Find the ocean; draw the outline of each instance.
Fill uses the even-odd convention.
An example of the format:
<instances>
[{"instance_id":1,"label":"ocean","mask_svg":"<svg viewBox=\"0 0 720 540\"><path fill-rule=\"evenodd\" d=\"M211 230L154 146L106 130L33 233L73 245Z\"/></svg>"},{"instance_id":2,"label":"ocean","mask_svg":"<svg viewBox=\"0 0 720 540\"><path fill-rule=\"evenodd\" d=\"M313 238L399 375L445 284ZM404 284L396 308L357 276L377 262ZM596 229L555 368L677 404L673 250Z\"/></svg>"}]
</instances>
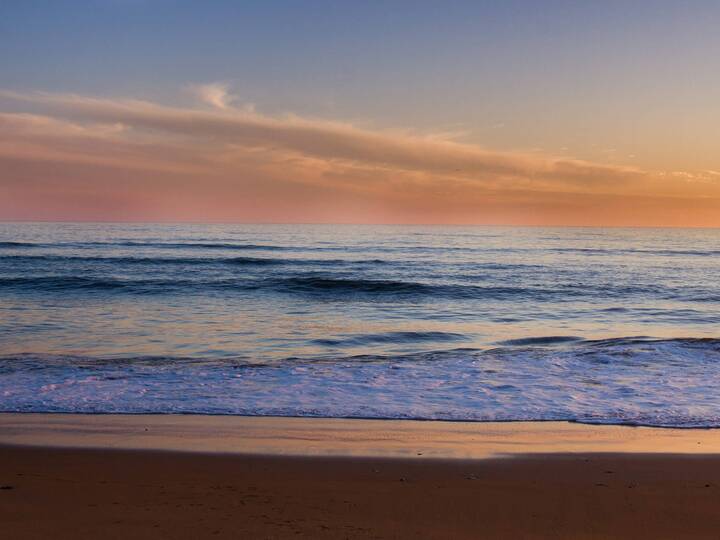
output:
<instances>
[{"instance_id":1,"label":"ocean","mask_svg":"<svg viewBox=\"0 0 720 540\"><path fill-rule=\"evenodd\" d=\"M475 421L566 420L581 422L686 427L720 427L720 229L674 229L524 228L421 226L112 224L0 223L0 412L180 413L422 419Z\"/></svg>"}]
</instances>

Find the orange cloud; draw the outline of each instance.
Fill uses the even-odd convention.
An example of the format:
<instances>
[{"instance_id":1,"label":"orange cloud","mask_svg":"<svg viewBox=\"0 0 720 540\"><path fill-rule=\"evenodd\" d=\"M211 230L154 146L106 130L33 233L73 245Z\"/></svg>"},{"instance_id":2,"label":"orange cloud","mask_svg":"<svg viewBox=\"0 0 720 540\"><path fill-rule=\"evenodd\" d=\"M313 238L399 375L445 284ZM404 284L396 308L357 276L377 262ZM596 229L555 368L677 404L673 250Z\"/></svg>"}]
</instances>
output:
<instances>
[{"instance_id":1,"label":"orange cloud","mask_svg":"<svg viewBox=\"0 0 720 540\"><path fill-rule=\"evenodd\" d=\"M291 116L269 117L247 108L234 108L226 87L211 85L201 87L200 97L215 110L172 107L143 101L102 99L73 95L0 92L0 99L27 106L31 112L0 113L0 218L109 219L239 221L297 221L618 225L720 225L720 176L712 171L648 171L635 168L605 165L534 153L498 152L440 137L359 128L349 124Z\"/></svg>"}]
</instances>

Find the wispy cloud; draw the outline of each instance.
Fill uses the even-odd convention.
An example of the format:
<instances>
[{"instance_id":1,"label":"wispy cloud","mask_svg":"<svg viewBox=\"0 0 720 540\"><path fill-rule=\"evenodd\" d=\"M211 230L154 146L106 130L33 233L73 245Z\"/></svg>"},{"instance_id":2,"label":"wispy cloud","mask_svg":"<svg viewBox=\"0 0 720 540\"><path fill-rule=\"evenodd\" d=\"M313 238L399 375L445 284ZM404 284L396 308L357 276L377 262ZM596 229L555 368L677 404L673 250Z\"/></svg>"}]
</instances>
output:
<instances>
[{"instance_id":1,"label":"wispy cloud","mask_svg":"<svg viewBox=\"0 0 720 540\"><path fill-rule=\"evenodd\" d=\"M214 83L198 85L194 85L190 87L196 94L201 101L219 109L227 109L230 105L234 98L229 93L229 85L218 82Z\"/></svg>"},{"instance_id":2,"label":"wispy cloud","mask_svg":"<svg viewBox=\"0 0 720 540\"><path fill-rule=\"evenodd\" d=\"M0 91L0 98L27 105L31 112L0 114L0 159L45 160L180 173L195 177L196 185L183 180L183 191L199 193L208 200L207 189L235 199L251 193L262 199L269 215L303 200L307 202L305 221L332 219L345 216L351 220L550 223L555 222L596 222L603 219L613 223L660 221L662 205L686 208L693 201L703 201L695 207L719 209L720 188L712 182L680 182L680 176L536 153L494 151L442 137L403 132L362 129L347 123L292 116L271 117L247 108L235 108L227 86L218 83L195 87L198 96L215 110L173 107L144 101L45 93L22 94ZM331 213L318 208L327 202L336 206ZM634 204L636 216L626 201L643 200L648 204ZM202 212L213 213L210 201ZM3 173L0 183L11 181ZM150 185L145 193L156 193Z\"/></svg>"}]
</instances>

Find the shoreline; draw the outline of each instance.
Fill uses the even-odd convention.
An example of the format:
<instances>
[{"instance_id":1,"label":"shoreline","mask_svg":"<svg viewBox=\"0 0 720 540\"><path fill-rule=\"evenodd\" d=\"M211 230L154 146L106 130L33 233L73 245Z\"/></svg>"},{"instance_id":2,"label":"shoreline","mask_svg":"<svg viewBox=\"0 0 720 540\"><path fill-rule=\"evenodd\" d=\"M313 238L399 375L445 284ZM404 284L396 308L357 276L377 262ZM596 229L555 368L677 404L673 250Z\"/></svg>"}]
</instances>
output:
<instances>
[{"instance_id":1,"label":"shoreline","mask_svg":"<svg viewBox=\"0 0 720 540\"><path fill-rule=\"evenodd\" d=\"M635 539L716 538L720 525L720 430L686 430L539 422L494 424L414 421L308 419L269 417L5 414L0 414L0 521L8 537L30 540L49 538L111 539L194 538L444 539L509 538L545 539L622 538Z\"/></svg>"},{"instance_id":2,"label":"shoreline","mask_svg":"<svg viewBox=\"0 0 720 540\"><path fill-rule=\"evenodd\" d=\"M720 429L704 428L679 428L586 424L574 422L478 422L315 418L212 415L196 415L21 413L0 413L0 445L70 448L145 450L255 455L441 458L452 459L484 459L503 456L541 454L614 453L659 454L720 454Z\"/></svg>"}]
</instances>

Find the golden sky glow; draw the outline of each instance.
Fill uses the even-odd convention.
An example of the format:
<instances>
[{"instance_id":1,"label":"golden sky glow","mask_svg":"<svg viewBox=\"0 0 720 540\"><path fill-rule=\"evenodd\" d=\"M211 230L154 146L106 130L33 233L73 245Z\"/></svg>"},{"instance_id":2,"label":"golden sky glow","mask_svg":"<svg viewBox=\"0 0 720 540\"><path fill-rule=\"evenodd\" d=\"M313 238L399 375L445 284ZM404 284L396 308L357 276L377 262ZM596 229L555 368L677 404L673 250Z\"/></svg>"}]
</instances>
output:
<instances>
[{"instance_id":1,"label":"golden sky glow","mask_svg":"<svg viewBox=\"0 0 720 540\"><path fill-rule=\"evenodd\" d=\"M655 0L584 2L559 0L343 2L237 2L218 0L212 3L159 0L85 0L45 2L0 1L0 220L88 220L402 223L641 226L720 226L720 70L720 4L707 0Z\"/></svg>"},{"instance_id":2,"label":"golden sky glow","mask_svg":"<svg viewBox=\"0 0 720 540\"><path fill-rule=\"evenodd\" d=\"M534 152L500 152L457 141L447 135L420 134L399 130L371 130L344 123L288 115L272 117L257 113L251 106L237 105L225 86L217 84L196 86L197 105L181 107L128 99L100 99L77 95L1 92L3 103L12 104L14 112L0 112L0 215L8 219L251 221L268 222L431 223L474 224L567 225L720 226L720 171L663 171L595 163Z\"/></svg>"}]
</instances>

